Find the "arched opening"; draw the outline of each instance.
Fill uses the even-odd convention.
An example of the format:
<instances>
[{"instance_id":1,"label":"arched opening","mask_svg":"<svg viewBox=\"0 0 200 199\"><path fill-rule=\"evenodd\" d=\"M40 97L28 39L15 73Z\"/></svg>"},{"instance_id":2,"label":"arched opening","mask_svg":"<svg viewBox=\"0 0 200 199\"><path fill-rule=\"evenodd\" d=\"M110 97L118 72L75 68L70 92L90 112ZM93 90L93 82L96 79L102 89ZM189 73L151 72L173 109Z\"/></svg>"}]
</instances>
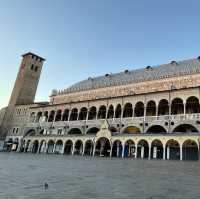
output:
<instances>
[{"instance_id":1,"label":"arched opening","mask_svg":"<svg viewBox=\"0 0 200 199\"><path fill-rule=\"evenodd\" d=\"M117 140L113 142L112 149L112 157L122 157L122 144L120 140Z\"/></svg>"},{"instance_id":2,"label":"arched opening","mask_svg":"<svg viewBox=\"0 0 200 199\"><path fill-rule=\"evenodd\" d=\"M179 160L180 160L180 147L178 141L172 139L170 140L166 143L166 159Z\"/></svg>"},{"instance_id":3,"label":"arched opening","mask_svg":"<svg viewBox=\"0 0 200 199\"><path fill-rule=\"evenodd\" d=\"M176 98L172 100L171 109L171 113L172 115L183 114L184 113L184 109L183 100L179 98Z\"/></svg>"},{"instance_id":4,"label":"arched opening","mask_svg":"<svg viewBox=\"0 0 200 199\"><path fill-rule=\"evenodd\" d=\"M183 160L199 160L199 152L198 147L196 142L192 140L186 140L183 144L182 151L183 149Z\"/></svg>"},{"instance_id":5,"label":"arched opening","mask_svg":"<svg viewBox=\"0 0 200 199\"><path fill-rule=\"evenodd\" d=\"M85 146L84 155L88 155L91 156L93 151L93 146L94 148L93 142L91 140L87 140L85 144Z\"/></svg>"},{"instance_id":6,"label":"arched opening","mask_svg":"<svg viewBox=\"0 0 200 199\"><path fill-rule=\"evenodd\" d=\"M121 106L122 105L118 104L115 110L115 118L121 118L122 110Z\"/></svg>"},{"instance_id":7,"label":"arched opening","mask_svg":"<svg viewBox=\"0 0 200 199\"><path fill-rule=\"evenodd\" d=\"M147 104L146 111L146 116L156 116L156 105L155 101L151 101L153 100L149 101Z\"/></svg>"},{"instance_id":8,"label":"arched opening","mask_svg":"<svg viewBox=\"0 0 200 199\"><path fill-rule=\"evenodd\" d=\"M46 153L46 149L47 145L46 147L46 142L47 141L43 140L40 142L40 146L39 153Z\"/></svg>"},{"instance_id":9,"label":"arched opening","mask_svg":"<svg viewBox=\"0 0 200 199\"><path fill-rule=\"evenodd\" d=\"M141 133L140 129L137 127L133 126L129 126L125 128L123 132L125 134L137 134Z\"/></svg>"},{"instance_id":10,"label":"arched opening","mask_svg":"<svg viewBox=\"0 0 200 199\"><path fill-rule=\"evenodd\" d=\"M197 97L191 96L193 97L189 97L186 102L186 113L189 114L195 113L199 113L200 111L199 99Z\"/></svg>"},{"instance_id":11,"label":"arched opening","mask_svg":"<svg viewBox=\"0 0 200 199\"><path fill-rule=\"evenodd\" d=\"M110 142L107 138L103 137L101 139L100 137L97 141L95 149L95 155L106 157L109 157L110 155L111 145L110 147Z\"/></svg>"},{"instance_id":12,"label":"arched opening","mask_svg":"<svg viewBox=\"0 0 200 199\"><path fill-rule=\"evenodd\" d=\"M137 149L137 157L139 158L143 158L141 159L145 158L148 158L149 152L149 146L147 141L145 140L141 140L138 142Z\"/></svg>"},{"instance_id":13,"label":"arched opening","mask_svg":"<svg viewBox=\"0 0 200 199\"><path fill-rule=\"evenodd\" d=\"M99 109L98 114L98 119L105 119L106 117L106 106L102 105Z\"/></svg>"},{"instance_id":14,"label":"arched opening","mask_svg":"<svg viewBox=\"0 0 200 199\"><path fill-rule=\"evenodd\" d=\"M62 110L58 110L56 113L55 121L61 121L62 114Z\"/></svg>"},{"instance_id":15,"label":"arched opening","mask_svg":"<svg viewBox=\"0 0 200 199\"><path fill-rule=\"evenodd\" d=\"M32 152L30 150L30 146L31 140L28 140L25 146L24 151L25 153L30 152Z\"/></svg>"},{"instance_id":16,"label":"arched opening","mask_svg":"<svg viewBox=\"0 0 200 199\"><path fill-rule=\"evenodd\" d=\"M149 128L147 131L147 133L152 134L166 134L167 133L164 127L163 127L159 125L154 125L150 127Z\"/></svg>"},{"instance_id":17,"label":"arched opening","mask_svg":"<svg viewBox=\"0 0 200 199\"><path fill-rule=\"evenodd\" d=\"M109 126L109 130L113 133L115 133L119 131L113 126Z\"/></svg>"},{"instance_id":18,"label":"arched opening","mask_svg":"<svg viewBox=\"0 0 200 199\"><path fill-rule=\"evenodd\" d=\"M88 108L85 107L81 108L79 115L79 120L86 120L87 116L87 109Z\"/></svg>"},{"instance_id":19,"label":"arched opening","mask_svg":"<svg viewBox=\"0 0 200 199\"><path fill-rule=\"evenodd\" d=\"M54 153L54 144L55 144L53 140L50 140L48 143L47 149L47 153L50 154Z\"/></svg>"},{"instance_id":20,"label":"arched opening","mask_svg":"<svg viewBox=\"0 0 200 199\"><path fill-rule=\"evenodd\" d=\"M88 116L88 120L95 120L97 115L97 113L96 106L95 108L94 106L90 108Z\"/></svg>"},{"instance_id":21,"label":"arched opening","mask_svg":"<svg viewBox=\"0 0 200 199\"><path fill-rule=\"evenodd\" d=\"M144 115L144 106L143 102L137 102L135 106L134 112L134 116L137 117L143 117Z\"/></svg>"},{"instance_id":22,"label":"arched opening","mask_svg":"<svg viewBox=\"0 0 200 199\"><path fill-rule=\"evenodd\" d=\"M55 149L54 153L58 154L62 154L63 145L63 141L61 140L59 140L56 142Z\"/></svg>"},{"instance_id":23,"label":"arched opening","mask_svg":"<svg viewBox=\"0 0 200 199\"><path fill-rule=\"evenodd\" d=\"M55 112L53 109L50 113L48 120L48 122L53 122L54 118Z\"/></svg>"},{"instance_id":24,"label":"arched opening","mask_svg":"<svg viewBox=\"0 0 200 199\"><path fill-rule=\"evenodd\" d=\"M161 141L157 139L153 141L151 145L151 158L156 159L163 159L163 145Z\"/></svg>"},{"instance_id":25,"label":"arched opening","mask_svg":"<svg viewBox=\"0 0 200 199\"><path fill-rule=\"evenodd\" d=\"M81 140L77 140L79 141L76 141L75 146L74 154L77 155L81 155L83 150L83 144Z\"/></svg>"},{"instance_id":26,"label":"arched opening","mask_svg":"<svg viewBox=\"0 0 200 199\"><path fill-rule=\"evenodd\" d=\"M89 129L88 130L86 134L91 134L96 135L99 130L99 128L93 127Z\"/></svg>"},{"instance_id":27,"label":"arched opening","mask_svg":"<svg viewBox=\"0 0 200 199\"><path fill-rule=\"evenodd\" d=\"M39 121L42 116L42 112L38 112L36 118L36 122L40 122Z\"/></svg>"},{"instance_id":28,"label":"arched opening","mask_svg":"<svg viewBox=\"0 0 200 199\"><path fill-rule=\"evenodd\" d=\"M32 148L32 153L37 153L39 145L39 141L37 140L36 139L33 143Z\"/></svg>"},{"instance_id":29,"label":"arched opening","mask_svg":"<svg viewBox=\"0 0 200 199\"><path fill-rule=\"evenodd\" d=\"M78 109L77 108L73 108L70 115L70 121L76 121L78 116Z\"/></svg>"},{"instance_id":30,"label":"arched opening","mask_svg":"<svg viewBox=\"0 0 200 199\"><path fill-rule=\"evenodd\" d=\"M69 135L73 135L82 134L81 130L77 128L73 128L69 130L68 133Z\"/></svg>"},{"instance_id":31,"label":"arched opening","mask_svg":"<svg viewBox=\"0 0 200 199\"><path fill-rule=\"evenodd\" d=\"M69 109L65 109L63 114L62 117L62 121L68 121L69 115Z\"/></svg>"},{"instance_id":32,"label":"arched opening","mask_svg":"<svg viewBox=\"0 0 200 199\"><path fill-rule=\"evenodd\" d=\"M123 116L124 118L128 117L132 117L133 115L133 111L132 104L131 103L127 103L127 105L126 103L124 107Z\"/></svg>"},{"instance_id":33,"label":"arched opening","mask_svg":"<svg viewBox=\"0 0 200 199\"><path fill-rule=\"evenodd\" d=\"M27 131L24 135L25 136L32 136L36 135L36 131L33 129L31 129Z\"/></svg>"},{"instance_id":34,"label":"arched opening","mask_svg":"<svg viewBox=\"0 0 200 199\"><path fill-rule=\"evenodd\" d=\"M190 124L180 124L182 125L178 125L173 131L173 132L180 133L198 133L198 132L197 128Z\"/></svg>"},{"instance_id":35,"label":"arched opening","mask_svg":"<svg viewBox=\"0 0 200 199\"><path fill-rule=\"evenodd\" d=\"M48 111L46 111L44 112L45 122L49 121L48 120Z\"/></svg>"},{"instance_id":36,"label":"arched opening","mask_svg":"<svg viewBox=\"0 0 200 199\"><path fill-rule=\"evenodd\" d=\"M158 107L158 115L169 115L169 105L168 100L164 99L160 100Z\"/></svg>"},{"instance_id":37,"label":"arched opening","mask_svg":"<svg viewBox=\"0 0 200 199\"><path fill-rule=\"evenodd\" d=\"M67 140L69 141L66 141L65 145L64 154L71 155L72 153L73 146L73 142L71 140Z\"/></svg>"},{"instance_id":38,"label":"arched opening","mask_svg":"<svg viewBox=\"0 0 200 199\"><path fill-rule=\"evenodd\" d=\"M125 157L135 157L135 151L136 153L135 144L132 140L127 140L125 143L124 156Z\"/></svg>"},{"instance_id":39,"label":"arched opening","mask_svg":"<svg viewBox=\"0 0 200 199\"><path fill-rule=\"evenodd\" d=\"M114 109L113 105L110 105L108 111L107 119L108 118L109 119L114 117Z\"/></svg>"}]
</instances>

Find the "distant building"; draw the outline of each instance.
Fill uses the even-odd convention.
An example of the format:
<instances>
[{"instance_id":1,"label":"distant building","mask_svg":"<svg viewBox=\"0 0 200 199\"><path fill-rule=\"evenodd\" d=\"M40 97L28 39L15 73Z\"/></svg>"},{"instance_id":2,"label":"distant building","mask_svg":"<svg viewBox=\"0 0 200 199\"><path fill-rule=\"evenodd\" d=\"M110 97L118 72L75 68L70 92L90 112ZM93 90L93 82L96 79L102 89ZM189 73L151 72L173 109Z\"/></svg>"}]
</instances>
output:
<instances>
[{"instance_id":1,"label":"distant building","mask_svg":"<svg viewBox=\"0 0 200 199\"><path fill-rule=\"evenodd\" d=\"M81 81L62 91L53 90L52 94L49 102L34 102L36 91L44 61L43 58L32 53L28 53L23 55L22 61L8 107L0 112L1 136L6 138L5 147L9 150L21 152L73 154L124 157L166 159L195 160L199 159L200 119L200 57L193 59L178 62L174 61L160 66L148 66L144 68L131 71L127 70L116 74L108 74L98 77L90 77L83 81Z\"/></svg>"}]
</instances>

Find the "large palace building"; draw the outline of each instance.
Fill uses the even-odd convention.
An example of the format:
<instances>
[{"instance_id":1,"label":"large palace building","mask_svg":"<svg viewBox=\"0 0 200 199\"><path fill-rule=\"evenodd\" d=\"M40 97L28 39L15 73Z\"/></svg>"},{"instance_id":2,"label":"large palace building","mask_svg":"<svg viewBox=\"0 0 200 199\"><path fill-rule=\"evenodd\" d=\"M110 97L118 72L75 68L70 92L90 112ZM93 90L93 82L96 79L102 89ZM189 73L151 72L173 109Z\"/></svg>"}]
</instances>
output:
<instances>
[{"instance_id":1,"label":"large palace building","mask_svg":"<svg viewBox=\"0 0 200 199\"><path fill-rule=\"evenodd\" d=\"M4 150L28 153L49 153L79 155L138 158L157 159L198 160L199 156L200 126L200 57L183 61L171 61L170 63L157 66L149 66L139 69L130 71L128 70L115 74L107 74L103 76L89 78L79 82L64 90L58 91L53 89L49 102L34 102L35 95L41 72L45 59L30 52L24 54L8 106L1 110L0 117L1 132L1 137L5 139Z\"/></svg>"}]
</instances>

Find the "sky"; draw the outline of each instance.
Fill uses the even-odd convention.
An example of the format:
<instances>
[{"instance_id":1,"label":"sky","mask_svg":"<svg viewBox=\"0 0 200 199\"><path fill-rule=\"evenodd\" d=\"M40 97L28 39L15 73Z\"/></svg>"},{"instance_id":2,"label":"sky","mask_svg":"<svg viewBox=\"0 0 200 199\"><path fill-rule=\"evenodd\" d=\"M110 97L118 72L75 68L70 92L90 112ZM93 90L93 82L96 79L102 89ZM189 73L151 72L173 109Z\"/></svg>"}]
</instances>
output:
<instances>
[{"instance_id":1,"label":"sky","mask_svg":"<svg viewBox=\"0 0 200 199\"><path fill-rule=\"evenodd\" d=\"M36 96L36 101L47 101L52 90L55 89L59 90L64 89L77 82L92 77L112 73L144 67L148 65L157 65L169 62L173 60L179 61L184 59L197 58L200 54L200 27L199 23L200 15L200 1L198 0L132 0L33 0L0 0L0 108L7 106L14 84L21 60L21 55L30 51L39 55L46 59L42 72Z\"/></svg>"}]
</instances>

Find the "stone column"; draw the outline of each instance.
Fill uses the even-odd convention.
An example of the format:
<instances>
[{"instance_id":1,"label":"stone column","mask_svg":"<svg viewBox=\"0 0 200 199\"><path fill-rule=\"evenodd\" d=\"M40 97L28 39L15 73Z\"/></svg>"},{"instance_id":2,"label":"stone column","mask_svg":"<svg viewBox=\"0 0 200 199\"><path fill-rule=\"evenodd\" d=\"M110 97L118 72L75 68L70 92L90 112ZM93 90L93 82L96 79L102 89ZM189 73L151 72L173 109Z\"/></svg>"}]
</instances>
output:
<instances>
[{"instance_id":1,"label":"stone column","mask_svg":"<svg viewBox=\"0 0 200 199\"><path fill-rule=\"evenodd\" d=\"M165 144L164 146L163 144L163 160L165 160L166 148Z\"/></svg>"},{"instance_id":2,"label":"stone column","mask_svg":"<svg viewBox=\"0 0 200 199\"><path fill-rule=\"evenodd\" d=\"M185 102L183 103L184 109L184 116L186 116L186 103Z\"/></svg>"},{"instance_id":3,"label":"stone column","mask_svg":"<svg viewBox=\"0 0 200 199\"><path fill-rule=\"evenodd\" d=\"M138 148L136 143L135 145L135 158L137 158L137 153L138 149L137 151Z\"/></svg>"},{"instance_id":4,"label":"stone column","mask_svg":"<svg viewBox=\"0 0 200 199\"><path fill-rule=\"evenodd\" d=\"M67 121L69 122L71 113L71 110L69 110L68 117Z\"/></svg>"},{"instance_id":5,"label":"stone column","mask_svg":"<svg viewBox=\"0 0 200 199\"><path fill-rule=\"evenodd\" d=\"M97 111L96 109L96 119L95 117L96 121L98 119L99 107Z\"/></svg>"},{"instance_id":6,"label":"stone column","mask_svg":"<svg viewBox=\"0 0 200 199\"><path fill-rule=\"evenodd\" d=\"M125 145L126 144L122 144L122 158L124 158Z\"/></svg>"},{"instance_id":7,"label":"stone column","mask_svg":"<svg viewBox=\"0 0 200 199\"><path fill-rule=\"evenodd\" d=\"M144 115L143 118L144 116L144 121L146 121L146 103L144 106Z\"/></svg>"},{"instance_id":8,"label":"stone column","mask_svg":"<svg viewBox=\"0 0 200 199\"><path fill-rule=\"evenodd\" d=\"M119 142L117 140L117 157L119 157Z\"/></svg>"},{"instance_id":9,"label":"stone column","mask_svg":"<svg viewBox=\"0 0 200 199\"><path fill-rule=\"evenodd\" d=\"M78 110L77 115L77 122L79 119L79 115L81 110Z\"/></svg>"},{"instance_id":10,"label":"stone column","mask_svg":"<svg viewBox=\"0 0 200 199\"><path fill-rule=\"evenodd\" d=\"M62 156L64 154L65 144L63 142L63 146L61 152Z\"/></svg>"},{"instance_id":11,"label":"stone column","mask_svg":"<svg viewBox=\"0 0 200 199\"><path fill-rule=\"evenodd\" d=\"M84 155L85 151L85 144L83 144L82 148L83 146L82 151L82 157Z\"/></svg>"},{"instance_id":12,"label":"stone column","mask_svg":"<svg viewBox=\"0 0 200 199\"><path fill-rule=\"evenodd\" d=\"M86 121L87 122L88 121L89 111L90 110L87 110Z\"/></svg>"},{"instance_id":13,"label":"stone column","mask_svg":"<svg viewBox=\"0 0 200 199\"><path fill-rule=\"evenodd\" d=\"M150 161L151 157L151 144L149 144L149 149L148 158Z\"/></svg>"},{"instance_id":14,"label":"stone column","mask_svg":"<svg viewBox=\"0 0 200 199\"><path fill-rule=\"evenodd\" d=\"M112 154L113 144L111 144L110 157L112 157Z\"/></svg>"},{"instance_id":15,"label":"stone column","mask_svg":"<svg viewBox=\"0 0 200 199\"><path fill-rule=\"evenodd\" d=\"M156 159L157 159L157 147L155 145L153 148L153 158Z\"/></svg>"},{"instance_id":16,"label":"stone column","mask_svg":"<svg viewBox=\"0 0 200 199\"><path fill-rule=\"evenodd\" d=\"M180 148L180 160L183 160L183 147L181 143Z\"/></svg>"},{"instance_id":17,"label":"stone column","mask_svg":"<svg viewBox=\"0 0 200 199\"><path fill-rule=\"evenodd\" d=\"M141 149L141 157L143 160L144 156L144 146L142 146Z\"/></svg>"},{"instance_id":18,"label":"stone column","mask_svg":"<svg viewBox=\"0 0 200 199\"><path fill-rule=\"evenodd\" d=\"M121 116L120 118L122 121L124 109L124 105L121 109Z\"/></svg>"},{"instance_id":19,"label":"stone column","mask_svg":"<svg viewBox=\"0 0 200 199\"><path fill-rule=\"evenodd\" d=\"M73 143L71 154L72 155L74 155L75 148L75 144Z\"/></svg>"},{"instance_id":20,"label":"stone column","mask_svg":"<svg viewBox=\"0 0 200 199\"><path fill-rule=\"evenodd\" d=\"M106 114L105 119L109 118L108 117L108 113L109 107L106 107Z\"/></svg>"},{"instance_id":21,"label":"stone column","mask_svg":"<svg viewBox=\"0 0 200 199\"><path fill-rule=\"evenodd\" d=\"M167 146L167 160L171 159L170 158L170 148L171 147Z\"/></svg>"},{"instance_id":22,"label":"stone column","mask_svg":"<svg viewBox=\"0 0 200 199\"><path fill-rule=\"evenodd\" d=\"M94 145L92 154L93 158L95 155L96 143L94 143Z\"/></svg>"},{"instance_id":23,"label":"stone column","mask_svg":"<svg viewBox=\"0 0 200 199\"><path fill-rule=\"evenodd\" d=\"M52 153L55 153L56 145L56 144L55 142Z\"/></svg>"}]
</instances>

